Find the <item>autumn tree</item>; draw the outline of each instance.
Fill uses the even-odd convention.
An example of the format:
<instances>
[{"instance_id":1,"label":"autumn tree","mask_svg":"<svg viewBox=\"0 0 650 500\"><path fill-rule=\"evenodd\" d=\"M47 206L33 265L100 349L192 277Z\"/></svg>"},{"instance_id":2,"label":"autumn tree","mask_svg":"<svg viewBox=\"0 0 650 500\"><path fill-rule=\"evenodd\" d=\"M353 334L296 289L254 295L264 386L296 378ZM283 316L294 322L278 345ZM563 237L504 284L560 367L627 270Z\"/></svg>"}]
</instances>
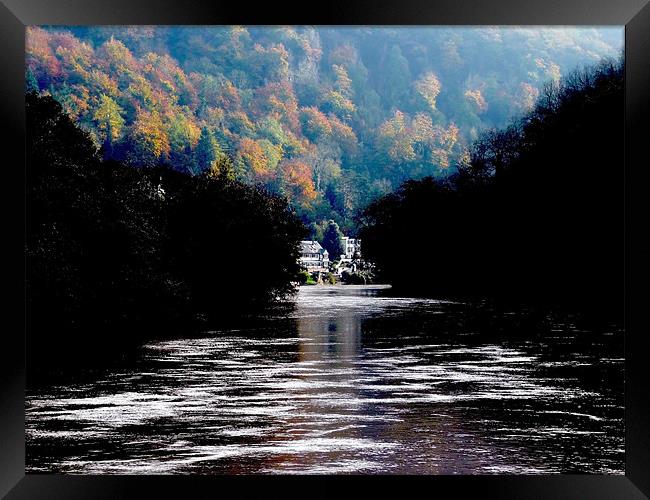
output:
<instances>
[{"instance_id":1,"label":"autumn tree","mask_svg":"<svg viewBox=\"0 0 650 500\"><path fill-rule=\"evenodd\" d=\"M99 132L99 140L103 147L106 157L112 157L113 145L121 136L124 128L125 121L121 114L121 109L113 99L105 94L101 94L100 99L101 102L93 116L94 121L97 123L97 129Z\"/></svg>"},{"instance_id":2,"label":"autumn tree","mask_svg":"<svg viewBox=\"0 0 650 500\"><path fill-rule=\"evenodd\" d=\"M430 110L435 111L436 109L436 100L441 90L441 85L439 80L433 72L427 72L414 83L414 86L417 92L429 108Z\"/></svg>"},{"instance_id":3,"label":"autumn tree","mask_svg":"<svg viewBox=\"0 0 650 500\"><path fill-rule=\"evenodd\" d=\"M301 200L302 204L307 206L316 198L317 194L312 176L312 172L309 166L305 163L300 161L292 160L282 164L280 168L280 175L282 186L282 190L290 199L297 200Z\"/></svg>"},{"instance_id":4,"label":"autumn tree","mask_svg":"<svg viewBox=\"0 0 650 500\"><path fill-rule=\"evenodd\" d=\"M485 112L488 107L487 103L480 90L481 89L469 89L465 91L464 95L467 100L473 107L475 112L479 114Z\"/></svg>"},{"instance_id":5,"label":"autumn tree","mask_svg":"<svg viewBox=\"0 0 650 500\"><path fill-rule=\"evenodd\" d=\"M238 157L246 170L246 174L254 181L261 181L268 180L269 172L268 158L266 156L263 148L258 141L247 138L244 138L239 142Z\"/></svg>"},{"instance_id":6,"label":"autumn tree","mask_svg":"<svg viewBox=\"0 0 650 500\"><path fill-rule=\"evenodd\" d=\"M282 165L297 161L309 167L317 195L312 201L309 189L285 189L306 220L334 219L344 227L352 223L355 210L407 178L450 175L462 152L487 128L501 127L517 114L530 111L547 80L557 86L561 70L612 49L611 42L593 30L569 29L562 32L563 42L558 44L558 33L489 28L460 30L356 29L204 27L103 26L99 27L29 27L27 31L25 75L27 88L55 97L68 115L90 133L107 158L124 159L137 166L167 162L177 171L198 173L212 169L214 142L230 157L238 178L261 183L269 190L283 190ZM525 45L526 55L516 50Z\"/></svg>"},{"instance_id":7,"label":"autumn tree","mask_svg":"<svg viewBox=\"0 0 650 500\"><path fill-rule=\"evenodd\" d=\"M160 114L156 111L148 112L144 110L140 110L135 121L131 127L126 137L127 145L127 150L125 154L125 159L130 163L134 165L149 166L154 166L165 160L169 154L170 150L169 140L164 127Z\"/></svg>"}]
</instances>

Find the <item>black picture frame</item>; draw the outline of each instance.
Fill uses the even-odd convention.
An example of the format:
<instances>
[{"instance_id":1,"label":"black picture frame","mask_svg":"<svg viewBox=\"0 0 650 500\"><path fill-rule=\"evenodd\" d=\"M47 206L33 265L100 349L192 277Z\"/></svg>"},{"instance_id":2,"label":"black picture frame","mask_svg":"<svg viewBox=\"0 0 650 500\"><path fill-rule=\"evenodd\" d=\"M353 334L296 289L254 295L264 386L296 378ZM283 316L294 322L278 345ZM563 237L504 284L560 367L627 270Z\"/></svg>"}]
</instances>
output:
<instances>
[{"instance_id":1,"label":"black picture frame","mask_svg":"<svg viewBox=\"0 0 650 500\"><path fill-rule=\"evenodd\" d=\"M650 7L647 0L479 0L347 0L308 5L197 0L190 4L171 0L0 0L0 68L0 99L3 120L3 193L16 196L3 196L4 247L15 251L15 255L5 260L4 280L9 294L4 303L6 310L4 328L0 369L0 495L10 499L32 498L67 499L77 498L186 497L244 496L336 494L354 483L366 494L414 494L418 491L432 497L571 499L640 499L650 497L650 391L646 382L650 379L647 317L643 290L649 281L647 236L648 188L650 117ZM314 477L134 476L25 475L24 406L25 372L24 323L24 234L24 87L25 29L26 25L125 24L216 24L429 25L625 25L626 104L625 217L622 227L625 249L625 406L626 445L625 476L573 475L537 476L351 476ZM634 294L631 287L640 285Z\"/></svg>"}]
</instances>

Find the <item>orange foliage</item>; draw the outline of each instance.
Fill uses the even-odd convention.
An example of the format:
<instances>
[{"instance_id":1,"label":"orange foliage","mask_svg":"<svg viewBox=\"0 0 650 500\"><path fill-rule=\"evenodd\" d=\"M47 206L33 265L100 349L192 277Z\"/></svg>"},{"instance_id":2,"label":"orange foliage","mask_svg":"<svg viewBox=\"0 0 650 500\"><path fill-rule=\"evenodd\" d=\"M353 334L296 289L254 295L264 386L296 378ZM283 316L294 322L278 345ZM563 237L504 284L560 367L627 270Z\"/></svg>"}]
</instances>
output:
<instances>
[{"instance_id":1,"label":"orange foliage","mask_svg":"<svg viewBox=\"0 0 650 500\"><path fill-rule=\"evenodd\" d=\"M263 148L257 141L249 138L242 138L239 143L238 153L241 158L252 174L254 180L261 181L268 181L270 172L268 166L268 161Z\"/></svg>"},{"instance_id":2,"label":"orange foliage","mask_svg":"<svg viewBox=\"0 0 650 500\"><path fill-rule=\"evenodd\" d=\"M47 77L49 79L55 79L61 75L61 65L50 45L50 34L44 30L38 27L31 26L27 28L26 39L27 67L34 73L37 78Z\"/></svg>"},{"instance_id":3,"label":"orange foliage","mask_svg":"<svg viewBox=\"0 0 650 500\"><path fill-rule=\"evenodd\" d=\"M268 115L275 116L293 132L298 131L300 126L298 108L298 102L292 87L290 83L286 81L268 83L256 91L256 103L255 110L259 116Z\"/></svg>"},{"instance_id":4,"label":"orange foliage","mask_svg":"<svg viewBox=\"0 0 650 500\"><path fill-rule=\"evenodd\" d=\"M137 117L131 128L131 138L137 144L138 148L139 159L150 160L156 160L163 159L169 155L170 149L170 144L163 122L159 113L155 111L149 112L145 110L139 109L137 113Z\"/></svg>"},{"instance_id":5,"label":"orange foliage","mask_svg":"<svg viewBox=\"0 0 650 500\"><path fill-rule=\"evenodd\" d=\"M88 44L80 42L71 35L67 34L52 40L55 47L55 52L62 65L62 69L69 74L74 76L80 81L88 79L94 51Z\"/></svg>"},{"instance_id":6,"label":"orange foliage","mask_svg":"<svg viewBox=\"0 0 650 500\"><path fill-rule=\"evenodd\" d=\"M350 155L356 153L358 144L356 135L351 127L341 121L335 115L329 115L329 122L331 126L333 137L347 154Z\"/></svg>"},{"instance_id":7,"label":"orange foliage","mask_svg":"<svg viewBox=\"0 0 650 500\"><path fill-rule=\"evenodd\" d=\"M139 67L138 63L130 51L121 41L111 38L99 48L97 61L101 68L108 73L120 75L122 74L129 75L137 71Z\"/></svg>"},{"instance_id":8,"label":"orange foliage","mask_svg":"<svg viewBox=\"0 0 650 500\"><path fill-rule=\"evenodd\" d=\"M284 163L280 165L280 174L282 185L291 199L298 200L302 200L307 206L316 198L317 194L314 184L311 168L306 164L300 161L295 160Z\"/></svg>"},{"instance_id":9,"label":"orange foliage","mask_svg":"<svg viewBox=\"0 0 650 500\"><path fill-rule=\"evenodd\" d=\"M323 136L330 135L332 132L332 127L326 115L316 108L317 107L306 107L301 109L302 120L304 133L311 139L317 139Z\"/></svg>"}]
</instances>

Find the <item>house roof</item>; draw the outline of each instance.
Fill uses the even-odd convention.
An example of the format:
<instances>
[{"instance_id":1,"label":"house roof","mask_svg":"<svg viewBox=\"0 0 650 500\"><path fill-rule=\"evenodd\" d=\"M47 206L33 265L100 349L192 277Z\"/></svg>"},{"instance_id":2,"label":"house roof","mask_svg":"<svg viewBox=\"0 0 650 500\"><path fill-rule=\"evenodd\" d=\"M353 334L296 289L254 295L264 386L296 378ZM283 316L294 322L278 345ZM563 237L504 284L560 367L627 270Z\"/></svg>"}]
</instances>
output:
<instances>
[{"instance_id":1,"label":"house roof","mask_svg":"<svg viewBox=\"0 0 650 500\"><path fill-rule=\"evenodd\" d=\"M319 253L324 255L328 255L328 251L323 248L317 241L312 241L306 240L308 241L300 241L300 253Z\"/></svg>"},{"instance_id":2,"label":"house roof","mask_svg":"<svg viewBox=\"0 0 650 500\"><path fill-rule=\"evenodd\" d=\"M322 249L321 245L316 241L301 241L300 244L300 249L301 253L319 253Z\"/></svg>"}]
</instances>

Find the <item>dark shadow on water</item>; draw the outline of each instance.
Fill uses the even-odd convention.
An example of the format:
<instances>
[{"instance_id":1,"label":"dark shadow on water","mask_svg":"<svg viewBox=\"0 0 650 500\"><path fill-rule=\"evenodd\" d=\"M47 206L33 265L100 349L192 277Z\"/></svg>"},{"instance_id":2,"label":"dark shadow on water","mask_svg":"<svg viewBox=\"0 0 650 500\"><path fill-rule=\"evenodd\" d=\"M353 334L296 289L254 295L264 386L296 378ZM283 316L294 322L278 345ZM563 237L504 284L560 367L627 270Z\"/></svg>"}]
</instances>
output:
<instances>
[{"instance_id":1,"label":"dark shadow on water","mask_svg":"<svg viewBox=\"0 0 650 500\"><path fill-rule=\"evenodd\" d=\"M623 465L623 413L622 332L618 329L584 330L570 316L550 315L534 329L529 328L524 310L496 311L486 305L399 297L371 288L313 287L300 291L294 307L232 328L150 342L138 349L130 361L91 376L61 381L56 386L31 389L27 397L28 471L50 470L91 473L374 473L621 473Z\"/></svg>"}]
</instances>

